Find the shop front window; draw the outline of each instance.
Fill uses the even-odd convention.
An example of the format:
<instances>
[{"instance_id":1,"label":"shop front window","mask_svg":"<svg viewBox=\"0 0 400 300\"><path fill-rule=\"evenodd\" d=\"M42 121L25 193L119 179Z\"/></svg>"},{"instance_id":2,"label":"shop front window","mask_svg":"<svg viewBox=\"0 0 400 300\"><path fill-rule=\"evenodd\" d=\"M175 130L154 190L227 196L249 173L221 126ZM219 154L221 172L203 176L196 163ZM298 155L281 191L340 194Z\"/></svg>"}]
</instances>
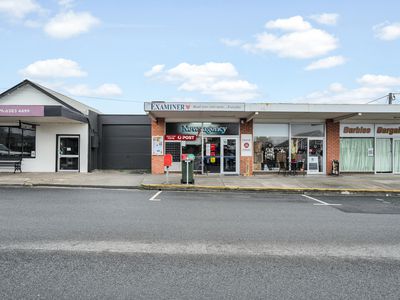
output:
<instances>
[{"instance_id":1,"label":"shop front window","mask_svg":"<svg viewBox=\"0 0 400 300\"><path fill-rule=\"evenodd\" d=\"M383 173L391 173L393 169L392 154L392 139L388 138L378 138L380 139L376 139L376 172Z\"/></svg>"},{"instance_id":2,"label":"shop front window","mask_svg":"<svg viewBox=\"0 0 400 300\"><path fill-rule=\"evenodd\" d=\"M35 157L36 153L36 142L35 144L36 136L36 130L32 130L22 129L18 127L12 127L4 126L0 128L0 159L5 159L28 158Z\"/></svg>"},{"instance_id":3,"label":"shop front window","mask_svg":"<svg viewBox=\"0 0 400 300\"><path fill-rule=\"evenodd\" d=\"M182 154L193 154L195 158L194 161L194 171L201 172L202 168L202 155L201 151L202 147L201 143L201 139L197 139L196 141L185 141L181 142L182 144Z\"/></svg>"},{"instance_id":4,"label":"shop front window","mask_svg":"<svg viewBox=\"0 0 400 300\"><path fill-rule=\"evenodd\" d=\"M278 171L281 165L287 167L288 161L289 146L288 129L288 124L254 124L254 171Z\"/></svg>"},{"instance_id":5,"label":"shop front window","mask_svg":"<svg viewBox=\"0 0 400 300\"><path fill-rule=\"evenodd\" d=\"M324 135L324 125L322 124L292 124L291 127L291 133L292 137L323 137Z\"/></svg>"},{"instance_id":6,"label":"shop front window","mask_svg":"<svg viewBox=\"0 0 400 300\"><path fill-rule=\"evenodd\" d=\"M344 172L374 172L374 138L341 138L340 143L340 170Z\"/></svg>"}]
</instances>

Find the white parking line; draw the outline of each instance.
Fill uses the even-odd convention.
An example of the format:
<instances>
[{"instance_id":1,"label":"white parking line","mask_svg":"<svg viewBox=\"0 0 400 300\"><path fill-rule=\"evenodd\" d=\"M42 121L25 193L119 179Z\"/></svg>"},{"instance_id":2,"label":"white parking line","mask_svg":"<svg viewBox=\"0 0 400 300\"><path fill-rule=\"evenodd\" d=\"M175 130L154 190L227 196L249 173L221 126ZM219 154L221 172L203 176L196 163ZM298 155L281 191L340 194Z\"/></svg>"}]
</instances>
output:
<instances>
[{"instance_id":1,"label":"white parking line","mask_svg":"<svg viewBox=\"0 0 400 300\"><path fill-rule=\"evenodd\" d=\"M382 203L389 204L391 203L382 199L376 198L376 200Z\"/></svg>"},{"instance_id":2,"label":"white parking line","mask_svg":"<svg viewBox=\"0 0 400 300\"><path fill-rule=\"evenodd\" d=\"M160 201L160 199L156 199L156 197L160 194L161 194L162 191L159 191L148 200L150 201Z\"/></svg>"},{"instance_id":3,"label":"white parking line","mask_svg":"<svg viewBox=\"0 0 400 300\"><path fill-rule=\"evenodd\" d=\"M313 205L329 206L341 206L341 204L335 204L329 203L322 201L310 196L306 195L302 195L302 196L315 201L320 202L318 203L314 203Z\"/></svg>"}]
</instances>

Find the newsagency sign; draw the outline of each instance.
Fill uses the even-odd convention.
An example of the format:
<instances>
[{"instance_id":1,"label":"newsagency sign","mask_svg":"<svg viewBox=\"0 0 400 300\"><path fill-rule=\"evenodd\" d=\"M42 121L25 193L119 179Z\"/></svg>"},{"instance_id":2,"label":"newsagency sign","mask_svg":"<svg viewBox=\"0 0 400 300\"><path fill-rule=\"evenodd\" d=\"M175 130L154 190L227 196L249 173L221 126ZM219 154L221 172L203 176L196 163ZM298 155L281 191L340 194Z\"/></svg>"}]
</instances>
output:
<instances>
[{"instance_id":1,"label":"newsagency sign","mask_svg":"<svg viewBox=\"0 0 400 300\"><path fill-rule=\"evenodd\" d=\"M150 103L145 103L145 110L148 111L207 111L244 111L245 108L243 103L214 103L210 102L198 103L189 103L167 102L152 102Z\"/></svg>"},{"instance_id":2,"label":"newsagency sign","mask_svg":"<svg viewBox=\"0 0 400 300\"><path fill-rule=\"evenodd\" d=\"M193 135L200 136L201 134L206 135L239 135L239 125L236 123L198 123L192 122L194 123L166 123L166 134L169 135L179 134L184 135Z\"/></svg>"}]
</instances>

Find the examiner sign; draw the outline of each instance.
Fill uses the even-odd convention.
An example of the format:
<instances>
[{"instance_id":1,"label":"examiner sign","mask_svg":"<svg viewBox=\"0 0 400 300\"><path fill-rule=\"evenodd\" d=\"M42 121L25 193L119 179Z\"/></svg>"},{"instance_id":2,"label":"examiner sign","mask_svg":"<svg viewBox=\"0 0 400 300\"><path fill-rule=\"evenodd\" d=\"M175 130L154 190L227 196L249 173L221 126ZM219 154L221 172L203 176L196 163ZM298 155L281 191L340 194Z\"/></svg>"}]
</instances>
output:
<instances>
[{"instance_id":1,"label":"examiner sign","mask_svg":"<svg viewBox=\"0 0 400 300\"><path fill-rule=\"evenodd\" d=\"M190 103L168 102L152 102L150 103L145 103L145 110L148 111L244 111L245 107L243 103L227 103L223 102L219 103L208 102Z\"/></svg>"}]
</instances>

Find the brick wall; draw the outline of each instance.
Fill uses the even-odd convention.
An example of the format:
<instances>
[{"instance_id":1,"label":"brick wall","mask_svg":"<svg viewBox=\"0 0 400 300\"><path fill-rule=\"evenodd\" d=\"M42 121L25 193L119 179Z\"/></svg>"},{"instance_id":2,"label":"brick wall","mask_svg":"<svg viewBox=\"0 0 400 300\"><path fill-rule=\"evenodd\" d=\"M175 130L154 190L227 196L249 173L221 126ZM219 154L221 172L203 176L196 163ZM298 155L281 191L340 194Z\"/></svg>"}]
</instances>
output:
<instances>
[{"instance_id":1,"label":"brick wall","mask_svg":"<svg viewBox=\"0 0 400 300\"><path fill-rule=\"evenodd\" d=\"M253 175L253 156L249 157L244 157L240 156L240 174L242 175L249 176ZM250 120L252 121L242 123L241 121L240 125L240 135L243 134L253 134L253 120ZM239 151L241 151L241 147L240 143L241 139L239 141ZM254 149L253 152L254 154Z\"/></svg>"},{"instance_id":2,"label":"brick wall","mask_svg":"<svg viewBox=\"0 0 400 300\"><path fill-rule=\"evenodd\" d=\"M332 165L332 160L340 160L340 123L338 122L335 123L331 120L327 120L326 125L326 170L327 174L330 174Z\"/></svg>"},{"instance_id":3,"label":"brick wall","mask_svg":"<svg viewBox=\"0 0 400 300\"><path fill-rule=\"evenodd\" d=\"M163 174L164 172L164 168L163 163L164 165L164 159L162 155L152 155L151 164L151 168L152 174ZM165 120L163 119L157 119L157 121L152 121L151 128L151 132L152 136L164 136L165 132Z\"/></svg>"}]
</instances>

